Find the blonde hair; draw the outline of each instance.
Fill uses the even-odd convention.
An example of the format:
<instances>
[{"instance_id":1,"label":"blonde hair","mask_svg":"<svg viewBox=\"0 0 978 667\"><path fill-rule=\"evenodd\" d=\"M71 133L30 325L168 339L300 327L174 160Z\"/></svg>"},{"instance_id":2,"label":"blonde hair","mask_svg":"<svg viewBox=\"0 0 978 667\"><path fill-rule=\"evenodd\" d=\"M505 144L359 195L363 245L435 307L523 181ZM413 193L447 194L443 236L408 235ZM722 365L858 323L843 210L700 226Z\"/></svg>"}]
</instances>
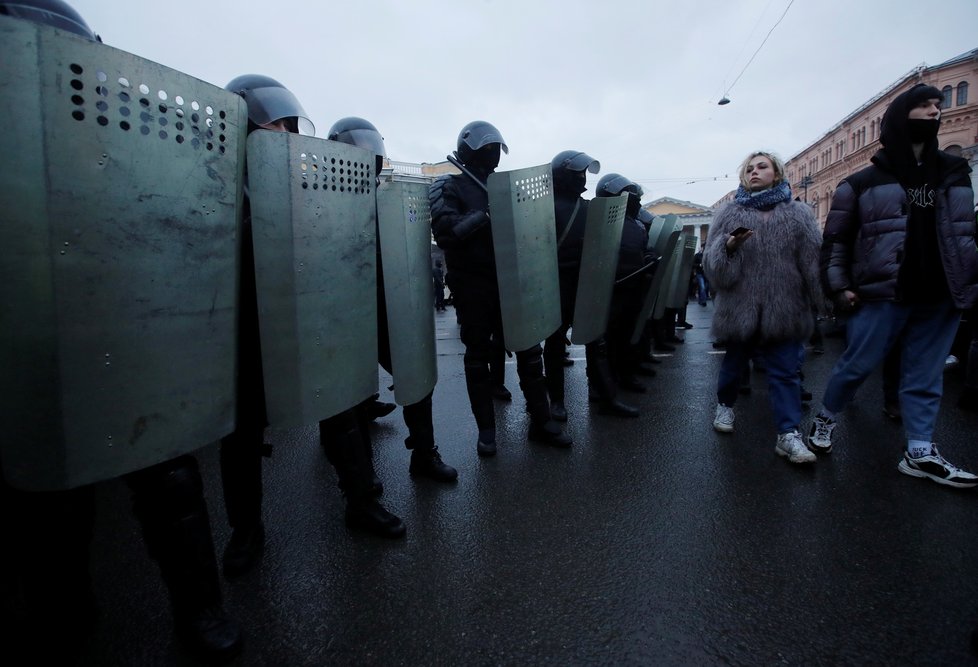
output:
<instances>
[{"instance_id":1,"label":"blonde hair","mask_svg":"<svg viewBox=\"0 0 978 667\"><path fill-rule=\"evenodd\" d=\"M766 151L754 151L745 158L739 168L738 174L741 185L749 189L749 183L746 177L746 170L751 160L759 156L763 156L771 162L775 172L775 180L773 185L777 185L784 180L785 174L784 164L778 156L772 152Z\"/></svg>"}]
</instances>

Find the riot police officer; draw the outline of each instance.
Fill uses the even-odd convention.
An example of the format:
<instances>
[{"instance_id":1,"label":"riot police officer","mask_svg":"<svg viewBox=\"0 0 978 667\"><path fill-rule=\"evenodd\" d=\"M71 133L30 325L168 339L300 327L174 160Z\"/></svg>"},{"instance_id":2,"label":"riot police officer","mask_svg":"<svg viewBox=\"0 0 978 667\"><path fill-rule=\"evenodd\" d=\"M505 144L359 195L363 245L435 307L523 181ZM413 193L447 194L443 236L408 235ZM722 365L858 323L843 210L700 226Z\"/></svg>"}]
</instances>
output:
<instances>
[{"instance_id":1,"label":"riot police officer","mask_svg":"<svg viewBox=\"0 0 978 667\"><path fill-rule=\"evenodd\" d=\"M262 458L271 454L270 448L264 444L264 430L268 423L266 412L259 326L258 301L254 264L254 253L249 199L246 195L240 247L239 317L238 330L237 422L234 431L221 440L220 461L225 505L232 534L224 553L223 564L225 576L236 577L251 569L263 549L265 533L261 516L262 500ZM226 89L244 97L248 111L248 133L259 129L314 134L314 126L294 95L278 81L263 75L247 74L235 78L226 85Z\"/></svg>"},{"instance_id":2,"label":"riot police officer","mask_svg":"<svg viewBox=\"0 0 978 667\"><path fill-rule=\"evenodd\" d=\"M224 554L224 570L227 577L241 576L252 568L262 553L265 535L261 514L262 500L261 458L270 454L270 448L264 444L264 429L268 424L265 401L253 243L247 199L243 226L240 292L241 314L239 329L238 423L234 432L221 441L221 466L225 503L233 532ZM328 459L337 471L339 486L347 500L346 522L351 528L362 529L389 537L399 537L405 533L401 520L387 511L374 499L380 485L373 472L366 430L366 416L362 405L321 421L319 425L322 442ZM249 132L260 129L314 135L314 127L296 97L277 80L261 75L247 74L234 78L225 88L242 96L248 104Z\"/></svg>"},{"instance_id":3,"label":"riot police officer","mask_svg":"<svg viewBox=\"0 0 978 667\"><path fill-rule=\"evenodd\" d=\"M557 241L562 321L562 327L547 339L544 350L546 377L552 412L557 419L567 419L564 404L564 356L566 333L572 323L579 279L581 259L583 253L588 204L580 195L586 190L586 175L600 170L599 162L583 152L566 149L552 159L551 166L553 177L555 217ZM606 344L603 337L585 345L589 383L602 413L622 417L638 417L638 410L619 401L607 360Z\"/></svg>"},{"instance_id":4,"label":"riot police officer","mask_svg":"<svg viewBox=\"0 0 978 667\"><path fill-rule=\"evenodd\" d=\"M464 126L458 137L455 157L464 173L444 176L436 180L428 190L434 240L445 252L447 267L447 283L452 291L461 328L461 338L465 347L464 370L471 407L478 427L477 453L481 456L493 456L497 451L492 379L489 364L492 354L492 336L502 336L502 319L490 217L487 181L498 165L501 153L509 151L499 131L487 121L474 121ZM544 377L541 347L537 344L528 349L516 351L517 369L531 421L528 439L559 447L568 447L573 443L552 418Z\"/></svg>"},{"instance_id":5,"label":"riot police officer","mask_svg":"<svg viewBox=\"0 0 978 667\"><path fill-rule=\"evenodd\" d=\"M558 330L546 339L543 356L552 417L557 421L567 421L567 415L564 403L564 362L567 332L572 324L584 242L587 213L587 202L580 196L586 189L586 176L588 172L597 174L600 169L600 163L581 151L567 150L556 155L551 162L553 183L561 316L562 322Z\"/></svg>"},{"instance_id":6,"label":"riot police officer","mask_svg":"<svg viewBox=\"0 0 978 667\"><path fill-rule=\"evenodd\" d=\"M210 526L196 458L188 453L124 475L132 494L132 503L149 553L157 562L169 594L177 633L195 650L209 660L228 660L239 652L243 643L239 626L224 612ZM3 483L3 511L16 513L16 525L27 534L7 535L6 552L22 550L22 577L29 609L33 603L42 607L35 611L41 618L27 620L27 627L15 639L30 644L32 652L70 652L77 627L89 627L94 616L94 599L90 590L88 551L94 524L93 486L89 485L62 491L20 492ZM96 43L101 41L76 11L61 0L0 0L0 14L52 26ZM50 636L51 628L69 628L65 635ZM73 339L77 332L68 330L60 334ZM34 541L35 532L42 533L44 538ZM150 363L166 363L152 358Z\"/></svg>"},{"instance_id":7,"label":"riot police officer","mask_svg":"<svg viewBox=\"0 0 978 667\"><path fill-rule=\"evenodd\" d=\"M647 389L635 377L637 368L643 357L639 347L630 342L651 275L655 268L654 252L647 248L648 234L644 226L638 220L643 191L639 185L619 174L610 173L600 179L596 188L596 196L615 196L628 192L628 198L619 251L618 263L607 332L608 356L616 384L623 389L637 393L644 393Z\"/></svg>"},{"instance_id":8,"label":"riot police officer","mask_svg":"<svg viewBox=\"0 0 978 667\"><path fill-rule=\"evenodd\" d=\"M453 482L458 478L456 469L443 462L435 442L432 415L432 392L417 402L403 406L403 418L410 434L404 444L412 452L409 471L412 477L423 477L442 482ZM353 145L373 152L376 157L377 175L381 172L386 152L382 136L372 123L356 116L339 119L329 130L328 139ZM377 245L378 346L378 356L380 364L388 373L393 373L384 283L384 277L378 224ZM372 446L368 450L372 460ZM369 439L369 433L364 429L365 436Z\"/></svg>"}]
</instances>

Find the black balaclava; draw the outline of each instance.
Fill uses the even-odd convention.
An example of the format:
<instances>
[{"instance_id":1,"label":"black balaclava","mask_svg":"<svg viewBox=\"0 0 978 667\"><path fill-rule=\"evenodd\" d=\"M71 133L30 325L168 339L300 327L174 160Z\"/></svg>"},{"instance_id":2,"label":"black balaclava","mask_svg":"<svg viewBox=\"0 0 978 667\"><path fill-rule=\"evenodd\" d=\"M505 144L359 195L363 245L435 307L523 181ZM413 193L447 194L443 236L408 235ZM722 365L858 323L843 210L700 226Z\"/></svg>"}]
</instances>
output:
<instances>
[{"instance_id":1,"label":"black balaclava","mask_svg":"<svg viewBox=\"0 0 978 667\"><path fill-rule=\"evenodd\" d=\"M553 172L554 193L567 197L577 197L586 191L586 178L587 174L586 170L576 171L568 169L555 169Z\"/></svg>"},{"instance_id":2,"label":"black balaclava","mask_svg":"<svg viewBox=\"0 0 978 667\"><path fill-rule=\"evenodd\" d=\"M922 143L924 148L921 154L921 161L925 166L925 172L930 172L934 165L934 158L938 149L937 134L940 123L939 119L920 119L910 120L908 116L911 110L923 101L930 99L942 99L942 94L937 88L923 84L918 84L897 96L888 107L882 119L880 141L890 164L899 180L905 187L916 184L922 175L926 178L927 174L920 174L912 147L913 143Z\"/></svg>"},{"instance_id":3,"label":"black balaclava","mask_svg":"<svg viewBox=\"0 0 978 667\"><path fill-rule=\"evenodd\" d=\"M498 166L501 156L501 145L498 143L491 143L473 151L467 151L463 163L468 169L480 177L484 180L489 174L493 173ZM461 152L458 156L462 157Z\"/></svg>"},{"instance_id":4,"label":"black balaclava","mask_svg":"<svg viewBox=\"0 0 978 667\"><path fill-rule=\"evenodd\" d=\"M940 123L939 119L908 119L909 112L924 100L941 99L942 95L936 87L918 84L894 99L883 116L880 139L887 164L906 191L907 226L903 257L898 275L898 283L901 301L912 303L930 303L949 294L940 253L934 204L935 189L938 185L939 172L937 131ZM912 149L914 143L923 144L919 165Z\"/></svg>"},{"instance_id":5,"label":"black balaclava","mask_svg":"<svg viewBox=\"0 0 978 667\"><path fill-rule=\"evenodd\" d=\"M637 194L626 189L628 192L628 197L626 205L626 215L631 218L636 218L641 207L641 197Z\"/></svg>"}]
</instances>

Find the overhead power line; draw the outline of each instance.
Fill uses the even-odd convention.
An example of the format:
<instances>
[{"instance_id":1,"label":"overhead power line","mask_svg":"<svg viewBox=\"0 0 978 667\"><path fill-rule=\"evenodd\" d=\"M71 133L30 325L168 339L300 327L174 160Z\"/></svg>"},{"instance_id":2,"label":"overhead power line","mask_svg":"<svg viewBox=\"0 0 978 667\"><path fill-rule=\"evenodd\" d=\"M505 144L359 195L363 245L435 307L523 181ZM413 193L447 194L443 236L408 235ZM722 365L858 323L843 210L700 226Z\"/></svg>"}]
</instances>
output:
<instances>
[{"instance_id":1,"label":"overhead power line","mask_svg":"<svg viewBox=\"0 0 978 667\"><path fill-rule=\"evenodd\" d=\"M775 29L783 20L793 4L795 0L790 1L782 14L775 24L770 29L767 34L746 64L737 77L727 90L722 99L721 104L729 103L728 97L730 92L751 64Z\"/></svg>"}]
</instances>

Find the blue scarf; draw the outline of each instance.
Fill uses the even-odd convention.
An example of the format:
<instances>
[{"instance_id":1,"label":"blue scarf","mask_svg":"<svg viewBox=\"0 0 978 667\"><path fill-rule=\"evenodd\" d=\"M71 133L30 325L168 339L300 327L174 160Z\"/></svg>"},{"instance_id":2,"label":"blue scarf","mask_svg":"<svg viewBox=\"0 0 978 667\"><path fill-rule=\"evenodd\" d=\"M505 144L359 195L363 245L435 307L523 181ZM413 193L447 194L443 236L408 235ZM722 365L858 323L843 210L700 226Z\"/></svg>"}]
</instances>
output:
<instances>
[{"instance_id":1,"label":"blue scarf","mask_svg":"<svg viewBox=\"0 0 978 667\"><path fill-rule=\"evenodd\" d=\"M751 208L762 210L771 210L776 204L791 200L791 191L789 183L783 180L777 185L765 190L759 192L753 193L742 185L739 186L734 200L739 204Z\"/></svg>"}]
</instances>

